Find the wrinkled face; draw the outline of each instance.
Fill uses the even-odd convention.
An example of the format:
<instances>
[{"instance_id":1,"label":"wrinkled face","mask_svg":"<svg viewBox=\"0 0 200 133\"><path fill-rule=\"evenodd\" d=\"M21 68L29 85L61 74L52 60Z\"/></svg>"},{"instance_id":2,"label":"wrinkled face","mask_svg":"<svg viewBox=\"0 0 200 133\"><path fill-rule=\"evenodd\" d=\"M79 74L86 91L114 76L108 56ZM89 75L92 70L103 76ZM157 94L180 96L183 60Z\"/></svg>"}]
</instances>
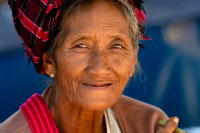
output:
<instances>
[{"instance_id":1,"label":"wrinkled face","mask_svg":"<svg viewBox=\"0 0 200 133\"><path fill-rule=\"evenodd\" d=\"M88 10L78 10L74 12L66 22L64 35L59 41L54 55L56 61L55 70L56 74L55 83L59 85L59 88L65 96L65 97L70 103L87 110L103 110L110 107L118 101L129 79L130 75L134 73L134 69L137 58L137 50L134 51L132 48L128 22L126 21L125 17L115 3L103 1L96 1Z\"/></svg>"}]
</instances>

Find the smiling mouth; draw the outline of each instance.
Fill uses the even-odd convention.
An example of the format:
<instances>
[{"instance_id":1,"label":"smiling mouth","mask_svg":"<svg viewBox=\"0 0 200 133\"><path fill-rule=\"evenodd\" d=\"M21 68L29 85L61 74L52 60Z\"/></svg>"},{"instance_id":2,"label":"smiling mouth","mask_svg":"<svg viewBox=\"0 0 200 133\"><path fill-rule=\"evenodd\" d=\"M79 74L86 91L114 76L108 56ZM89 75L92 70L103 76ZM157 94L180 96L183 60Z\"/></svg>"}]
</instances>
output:
<instances>
[{"instance_id":1,"label":"smiling mouth","mask_svg":"<svg viewBox=\"0 0 200 133\"><path fill-rule=\"evenodd\" d=\"M106 89L112 85L112 83L83 83L81 84L90 89L96 89L94 90L99 89Z\"/></svg>"}]
</instances>

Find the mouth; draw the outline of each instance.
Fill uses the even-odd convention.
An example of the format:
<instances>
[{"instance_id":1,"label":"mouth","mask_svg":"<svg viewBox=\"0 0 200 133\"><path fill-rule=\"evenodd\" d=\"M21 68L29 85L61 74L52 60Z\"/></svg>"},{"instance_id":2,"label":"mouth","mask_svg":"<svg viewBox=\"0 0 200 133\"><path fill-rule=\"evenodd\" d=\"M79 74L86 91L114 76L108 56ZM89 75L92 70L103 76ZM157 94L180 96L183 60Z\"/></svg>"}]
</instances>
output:
<instances>
[{"instance_id":1,"label":"mouth","mask_svg":"<svg viewBox=\"0 0 200 133\"><path fill-rule=\"evenodd\" d=\"M96 82L93 82L89 83L83 83L81 84L87 88L91 89L100 90L109 88L112 84L113 83L106 83Z\"/></svg>"}]
</instances>

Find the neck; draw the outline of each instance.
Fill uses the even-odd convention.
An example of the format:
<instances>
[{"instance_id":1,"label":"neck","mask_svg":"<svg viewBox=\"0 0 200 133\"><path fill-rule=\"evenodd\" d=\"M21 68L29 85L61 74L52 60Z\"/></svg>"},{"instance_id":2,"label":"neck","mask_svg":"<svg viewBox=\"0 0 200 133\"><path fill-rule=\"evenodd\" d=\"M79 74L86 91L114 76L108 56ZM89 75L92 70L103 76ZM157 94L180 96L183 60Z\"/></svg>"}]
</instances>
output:
<instances>
[{"instance_id":1,"label":"neck","mask_svg":"<svg viewBox=\"0 0 200 133\"><path fill-rule=\"evenodd\" d=\"M73 132L80 133L84 132L85 133L105 133L106 131L106 126L104 118L104 111L91 111L82 109L71 103L70 103L60 90L54 86L51 87L49 94L49 100L48 105L53 117L56 124L60 133L69 133Z\"/></svg>"}]
</instances>

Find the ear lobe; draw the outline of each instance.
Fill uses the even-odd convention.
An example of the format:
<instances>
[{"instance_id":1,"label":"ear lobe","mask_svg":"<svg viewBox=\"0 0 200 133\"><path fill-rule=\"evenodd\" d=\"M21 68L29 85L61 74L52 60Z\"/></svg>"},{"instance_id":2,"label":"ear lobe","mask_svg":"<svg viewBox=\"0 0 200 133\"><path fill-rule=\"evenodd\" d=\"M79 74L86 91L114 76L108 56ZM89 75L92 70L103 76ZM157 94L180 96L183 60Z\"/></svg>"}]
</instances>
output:
<instances>
[{"instance_id":1,"label":"ear lobe","mask_svg":"<svg viewBox=\"0 0 200 133\"><path fill-rule=\"evenodd\" d=\"M53 72L55 75L55 70L54 72L55 68L54 66L55 62L52 57L51 57L46 53L44 53L42 57L43 59L43 67L46 74L49 75Z\"/></svg>"}]
</instances>

